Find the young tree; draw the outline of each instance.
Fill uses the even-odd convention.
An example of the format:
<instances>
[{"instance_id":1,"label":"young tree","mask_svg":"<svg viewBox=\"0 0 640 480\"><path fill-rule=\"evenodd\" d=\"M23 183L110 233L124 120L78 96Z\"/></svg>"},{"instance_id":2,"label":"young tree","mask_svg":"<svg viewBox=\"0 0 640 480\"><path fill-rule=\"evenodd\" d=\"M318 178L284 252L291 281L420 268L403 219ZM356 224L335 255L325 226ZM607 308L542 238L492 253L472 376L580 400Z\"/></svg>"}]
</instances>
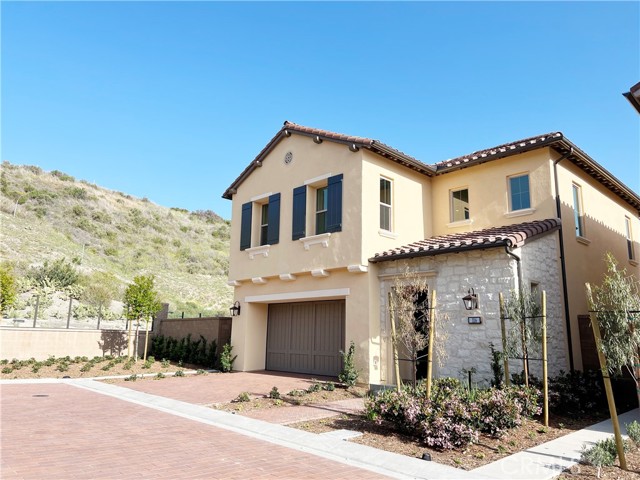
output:
<instances>
[{"instance_id":1,"label":"young tree","mask_svg":"<svg viewBox=\"0 0 640 480\"><path fill-rule=\"evenodd\" d=\"M511 321L511 328L508 333L507 342L507 350L505 353L509 358L522 358L525 384L529 386L529 356L531 352L539 350L542 341L541 334L541 307L536 294L524 289L520 291L512 291L509 299L504 306L506 318Z\"/></svg>"},{"instance_id":2,"label":"young tree","mask_svg":"<svg viewBox=\"0 0 640 480\"><path fill-rule=\"evenodd\" d=\"M391 321L395 321L397 333L394 341L396 350L402 346L413 365L412 374L413 384L415 388L420 353L428 347L430 322L429 323L428 285L425 277L416 274L407 270L404 275L395 279L389 299L389 306L391 317ZM431 355L432 351L427 353Z\"/></svg>"},{"instance_id":3,"label":"young tree","mask_svg":"<svg viewBox=\"0 0 640 480\"><path fill-rule=\"evenodd\" d=\"M638 281L632 276L628 275L625 269L620 269L613 255L608 252L605 258L607 270L601 285L592 287L592 295L588 298L590 310L594 312L602 334L600 349L606 360L607 366L610 372L620 372L623 368L627 369L636 382L640 402L640 287Z\"/></svg>"},{"instance_id":4,"label":"young tree","mask_svg":"<svg viewBox=\"0 0 640 480\"><path fill-rule=\"evenodd\" d=\"M133 283L127 287L124 296L124 302L127 313L127 317L129 320L129 339L131 336L131 325L132 321L136 320L136 355L137 353L138 331L139 320L145 320L147 328L147 341L148 339L148 327L150 319L160 310L161 305L154 287L154 283L155 279L153 275L147 276L136 276ZM145 348L144 357L146 360L146 348L147 342L145 342Z\"/></svg>"},{"instance_id":5,"label":"young tree","mask_svg":"<svg viewBox=\"0 0 640 480\"><path fill-rule=\"evenodd\" d=\"M118 297L120 289L120 282L112 273L98 271L88 276L84 277L82 281L84 288L82 295L82 299L86 302L98 309L98 329L102 316L102 310L108 309L113 299Z\"/></svg>"},{"instance_id":6,"label":"young tree","mask_svg":"<svg viewBox=\"0 0 640 480\"><path fill-rule=\"evenodd\" d=\"M0 265L0 314L6 313L8 309L14 305L17 297L17 292L15 278L11 265L4 263Z\"/></svg>"}]
</instances>

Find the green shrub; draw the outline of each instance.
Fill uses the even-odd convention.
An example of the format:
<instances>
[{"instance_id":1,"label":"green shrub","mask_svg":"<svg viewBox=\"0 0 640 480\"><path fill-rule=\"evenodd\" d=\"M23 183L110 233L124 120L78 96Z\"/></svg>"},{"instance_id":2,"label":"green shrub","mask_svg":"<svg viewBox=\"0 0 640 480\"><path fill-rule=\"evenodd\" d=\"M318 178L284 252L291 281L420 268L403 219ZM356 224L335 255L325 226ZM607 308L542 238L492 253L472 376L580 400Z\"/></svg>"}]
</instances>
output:
<instances>
[{"instance_id":1,"label":"green shrub","mask_svg":"<svg viewBox=\"0 0 640 480\"><path fill-rule=\"evenodd\" d=\"M80 200L84 200L88 198L87 192L84 188L80 187L69 187L65 189L65 193L69 196L76 199Z\"/></svg>"},{"instance_id":2,"label":"green shrub","mask_svg":"<svg viewBox=\"0 0 640 480\"><path fill-rule=\"evenodd\" d=\"M248 392L242 392L231 402L237 403L244 402L248 402L250 401L250 397Z\"/></svg>"},{"instance_id":3,"label":"green shrub","mask_svg":"<svg viewBox=\"0 0 640 480\"><path fill-rule=\"evenodd\" d=\"M572 415L573 414L580 415L604 410L607 406L602 377L600 373L594 370L583 372L576 370L569 373L562 371L555 377L549 379L549 399L550 409L555 412Z\"/></svg>"},{"instance_id":4,"label":"green shrub","mask_svg":"<svg viewBox=\"0 0 640 480\"><path fill-rule=\"evenodd\" d=\"M183 370L177 370L174 375L176 377L184 377L185 375Z\"/></svg>"},{"instance_id":5,"label":"green shrub","mask_svg":"<svg viewBox=\"0 0 640 480\"><path fill-rule=\"evenodd\" d=\"M232 349L233 347L229 344L225 344L219 360L219 370L223 372L230 372L232 369L233 363L238 356L232 356Z\"/></svg>"},{"instance_id":6,"label":"green shrub","mask_svg":"<svg viewBox=\"0 0 640 480\"><path fill-rule=\"evenodd\" d=\"M640 423L635 420L629 424L624 424L628 435L633 442L636 446L640 447Z\"/></svg>"},{"instance_id":7,"label":"green shrub","mask_svg":"<svg viewBox=\"0 0 640 480\"><path fill-rule=\"evenodd\" d=\"M13 372L13 368L11 367L6 366L2 368L1 372L4 374L9 374Z\"/></svg>"},{"instance_id":8,"label":"green shrub","mask_svg":"<svg viewBox=\"0 0 640 480\"><path fill-rule=\"evenodd\" d=\"M358 376L358 372L355 366L355 362L354 358L355 354L355 346L353 341L351 341L350 346L347 352L339 351L343 359L343 368L338 377L340 381L348 387L355 386Z\"/></svg>"},{"instance_id":9,"label":"green shrub","mask_svg":"<svg viewBox=\"0 0 640 480\"><path fill-rule=\"evenodd\" d=\"M308 387L306 391L308 393L312 393L317 392L321 390L321 385L318 383L314 383Z\"/></svg>"},{"instance_id":10,"label":"green shrub","mask_svg":"<svg viewBox=\"0 0 640 480\"><path fill-rule=\"evenodd\" d=\"M276 400L281 398L281 395L276 386L273 386L269 394L269 398L274 399Z\"/></svg>"},{"instance_id":11,"label":"green shrub","mask_svg":"<svg viewBox=\"0 0 640 480\"><path fill-rule=\"evenodd\" d=\"M324 384L322 388L327 391L334 391L335 389L335 384L332 382L328 382Z\"/></svg>"},{"instance_id":12,"label":"green shrub","mask_svg":"<svg viewBox=\"0 0 640 480\"><path fill-rule=\"evenodd\" d=\"M611 466L614 464L617 454L614 438L609 438L604 440L596 442L594 446L588 449L584 444L581 453L581 462L590 465L597 467L597 477L600 478L601 468L604 466Z\"/></svg>"},{"instance_id":13,"label":"green shrub","mask_svg":"<svg viewBox=\"0 0 640 480\"><path fill-rule=\"evenodd\" d=\"M136 374L131 374L130 376L125 378L124 380L127 381L136 381L138 377L137 376Z\"/></svg>"},{"instance_id":14,"label":"green shrub","mask_svg":"<svg viewBox=\"0 0 640 480\"><path fill-rule=\"evenodd\" d=\"M158 372L154 378L156 379L160 379L165 378L165 374L161 372Z\"/></svg>"}]
</instances>

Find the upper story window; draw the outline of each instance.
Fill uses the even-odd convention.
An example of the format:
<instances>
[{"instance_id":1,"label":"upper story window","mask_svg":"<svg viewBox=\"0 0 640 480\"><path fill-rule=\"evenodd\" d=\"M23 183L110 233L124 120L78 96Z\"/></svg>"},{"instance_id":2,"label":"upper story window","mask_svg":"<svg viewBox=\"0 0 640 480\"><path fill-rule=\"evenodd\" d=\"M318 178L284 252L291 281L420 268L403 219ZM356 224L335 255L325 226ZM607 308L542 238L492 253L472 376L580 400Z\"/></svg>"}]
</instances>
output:
<instances>
[{"instance_id":1,"label":"upper story window","mask_svg":"<svg viewBox=\"0 0 640 480\"><path fill-rule=\"evenodd\" d=\"M380 179L380 228L388 231L392 231L392 181L382 177Z\"/></svg>"},{"instance_id":2,"label":"upper story window","mask_svg":"<svg viewBox=\"0 0 640 480\"><path fill-rule=\"evenodd\" d=\"M625 217L625 230L627 246L628 256L628 260L635 260L635 255L634 246L631 227L631 220L629 217Z\"/></svg>"},{"instance_id":3,"label":"upper story window","mask_svg":"<svg viewBox=\"0 0 640 480\"><path fill-rule=\"evenodd\" d=\"M510 211L522 210L531 208L529 177L528 173L527 174L509 177L509 185L510 207Z\"/></svg>"},{"instance_id":4,"label":"upper story window","mask_svg":"<svg viewBox=\"0 0 640 480\"><path fill-rule=\"evenodd\" d=\"M459 190L451 191L451 222L456 222L460 221L469 220L470 216L469 211L469 198L468 189L464 188Z\"/></svg>"},{"instance_id":5,"label":"upper story window","mask_svg":"<svg viewBox=\"0 0 640 480\"><path fill-rule=\"evenodd\" d=\"M582 196L581 187L576 184L572 184L573 201L574 217L576 236L585 238L584 217L583 213Z\"/></svg>"},{"instance_id":6,"label":"upper story window","mask_svg":"<svg viewBox=\"0 0 640 480\"><path fill-rule=\"evenodd\" d=\"M306 181L304 185L293 189L292 236L292 240L298 240L306 237L310 231L313 235L342 231L342 208L343 174L331 176L324 176ZM312 221L307 221L310 216ZM309 204L309 212L307 209Z\"/></svg>"},{"instance_id":7,"label":"upper story window","mask_svg":"<svg viewBox=\"0 0 640 480\"><path fill-rule=\"evenodd\" d=\"M327 232L327 219L328 197L328 187L317 188L316 193L315 234L321 234Z\"/></svg>"},{"instance_id":8,"label":"upper story window","mask_svg":"<svg viewBox=\"0 0 640 480\"><path fill-rule=\"evenodd\" d=\"M280 218L280 193L257 197L242 205L241 220L240 245L240 249L243 250L253 247L265 245L271 245L279 243Z\"/></svg>"},{"instance_id":9,"label":"upper story window","mask_svg":"<svg viewBox=\"0 0 640 480\"><path fill-rule=\"evenodd\" d=\"M261 205L261 210L260 233L260 245L268 245L268 232L269 214L268 216L269 210L269 203Z\"/></svg>"}]
</instances>

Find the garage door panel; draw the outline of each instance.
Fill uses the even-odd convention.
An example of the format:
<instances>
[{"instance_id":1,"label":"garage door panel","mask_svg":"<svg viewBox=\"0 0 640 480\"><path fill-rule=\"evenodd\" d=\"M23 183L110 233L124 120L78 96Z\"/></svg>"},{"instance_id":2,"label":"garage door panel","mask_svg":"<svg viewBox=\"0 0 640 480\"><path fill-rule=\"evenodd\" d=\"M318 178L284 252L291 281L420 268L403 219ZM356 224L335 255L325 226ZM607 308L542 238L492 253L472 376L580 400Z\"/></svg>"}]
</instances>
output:
<instances>
[{"instance_id":1,"label":"garage door panel","mask_svg":"<svg viewBox=\"0 0 640 480\"><path fill-rule=\"evenodd\" d=\"M339 351L344 349L344 301L326 301L324 302L304 302L292 304L275 304L269 306L266 366L267 370L275 370L333 376L337 376L341 369L341 358Z\"/></svg>"}]
</instances>

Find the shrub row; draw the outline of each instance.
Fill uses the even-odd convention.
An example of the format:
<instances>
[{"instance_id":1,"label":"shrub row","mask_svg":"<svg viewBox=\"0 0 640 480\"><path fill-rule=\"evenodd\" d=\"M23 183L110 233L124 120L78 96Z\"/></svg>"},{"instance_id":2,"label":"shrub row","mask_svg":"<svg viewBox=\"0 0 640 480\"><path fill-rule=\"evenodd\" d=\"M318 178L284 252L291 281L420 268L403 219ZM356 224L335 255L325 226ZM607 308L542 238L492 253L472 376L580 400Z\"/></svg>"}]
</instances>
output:
<instances>
[{"instance_id":1,"label":"shrub row","mask_svg":"<svg viewBox=\"0 0 640 480\"><path fill-rule=\"evenodd\" d=\"M217 368L217 344L215 340L209 343L202 335L199 340L193 341L190 334L188 336L179 340L171 337L160 335L153 337L152 341L150 354L156 358L198 365L209 368Z\"/></svg>"},{"instance_id":2,"label":"shrub row","mask_svg":"<svg viewBox=\"0 0 640 480\"><path fill-rule=\"evenodd\" d=\"M503 389L471 390L462 387L458 379L445 378L434 381L431 398L427 398L425 383L419 383L415 390L409 387L399 392L395 390L386 390L366 400L365 408L368 418L379 423L383 420L389 421L402 431L420 438L429 446L440 449L449 449L462 447L476 441L480 432L497 437L501 436L509 429L520 425L523 417L531 417L540 413L540 391L533 387L511 387Z\"/></svg>"}]
</instances>

